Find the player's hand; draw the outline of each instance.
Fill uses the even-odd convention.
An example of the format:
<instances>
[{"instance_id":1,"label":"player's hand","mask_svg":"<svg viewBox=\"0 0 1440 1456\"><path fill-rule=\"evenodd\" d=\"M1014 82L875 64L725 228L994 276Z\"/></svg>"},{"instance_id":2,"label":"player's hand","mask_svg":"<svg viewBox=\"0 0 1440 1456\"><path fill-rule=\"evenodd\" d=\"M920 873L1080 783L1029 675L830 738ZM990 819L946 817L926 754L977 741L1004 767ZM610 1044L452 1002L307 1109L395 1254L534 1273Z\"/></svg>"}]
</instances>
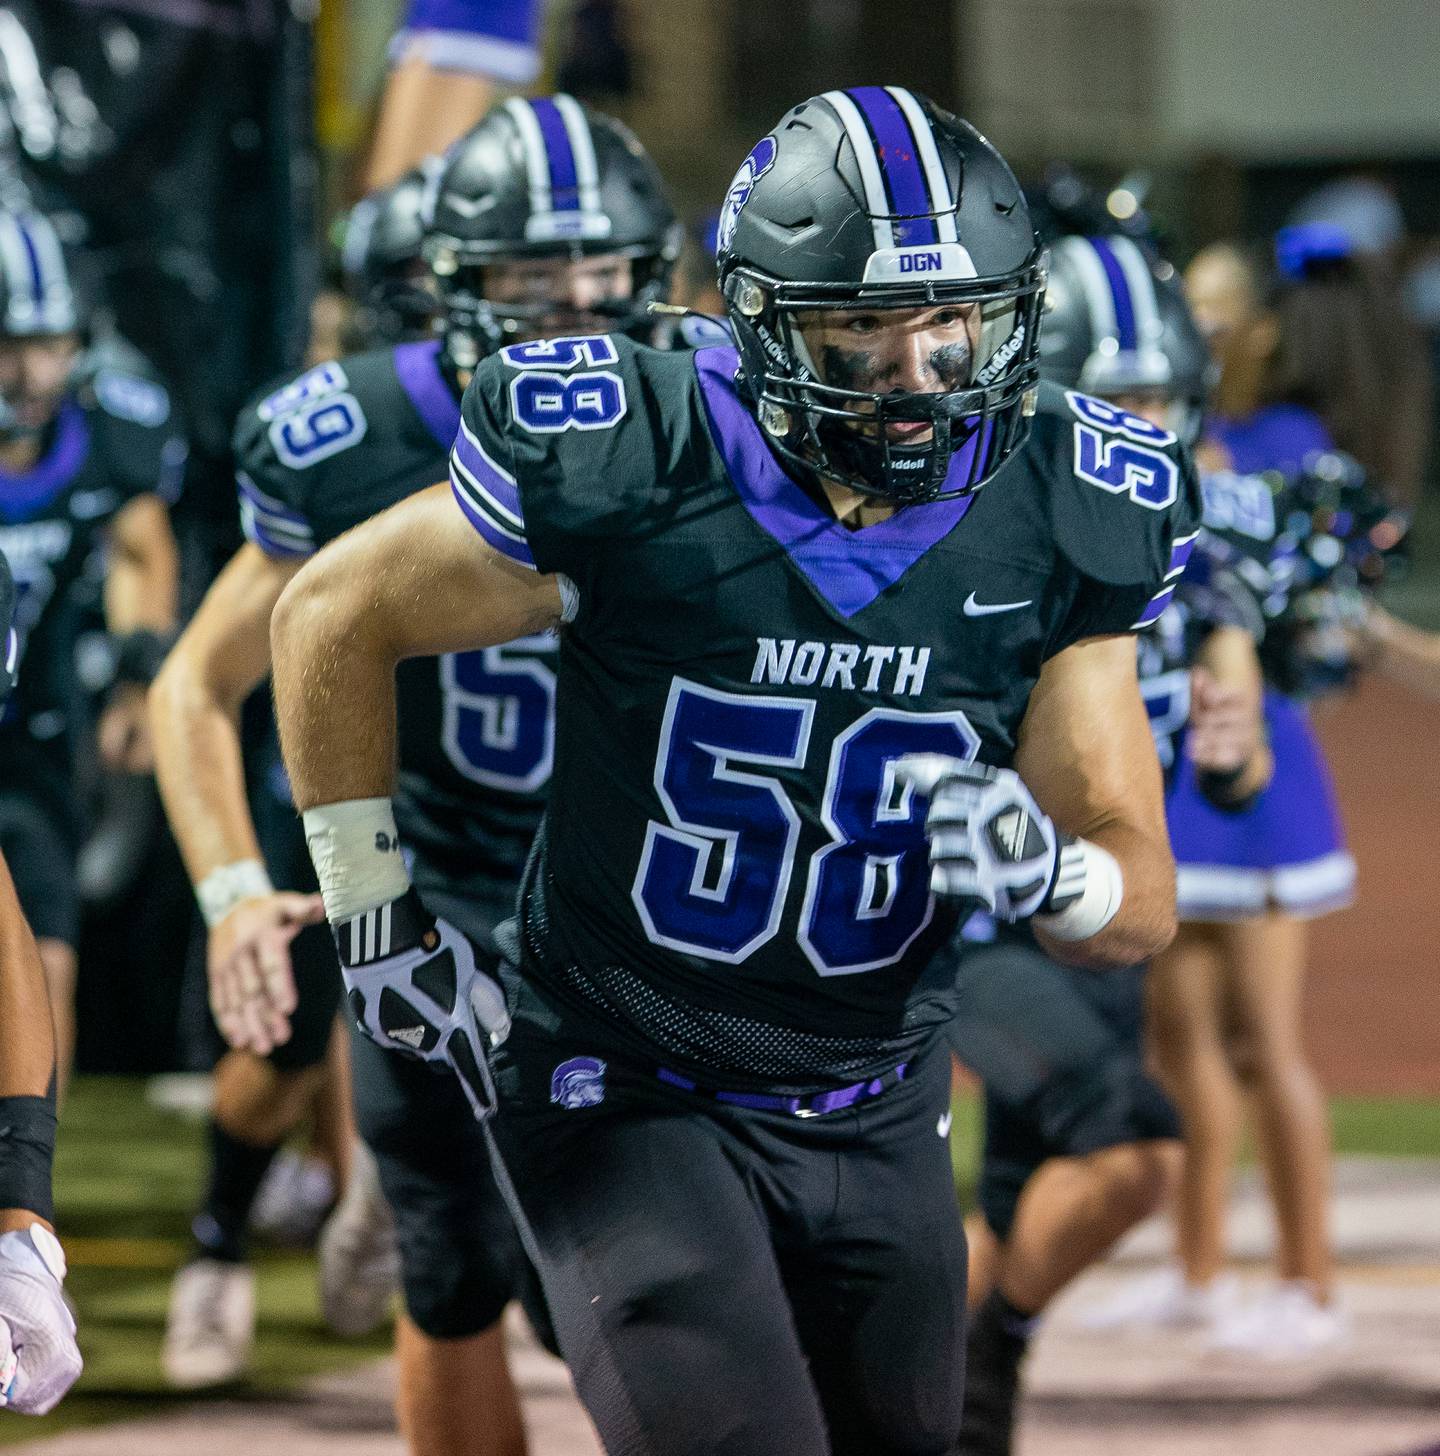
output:
<instances>
[{"instance_id":1,"label":"player's hand","mask_svg":"<svg viewBox=\"0 0 1440 1456\"><path fill-rule=\"evenodd\" d=\"M501 986L477 964L474 946L458 928L429 914L413 888L401 898L333 926L352 1013L363 1033L387 1049L451 1068L459 1078L477 1118L487 1117L496 1103L486 1053L508 1036L510 1020Z\"/></svg>"},{"instance_id":2,"label":"player's hand","mask_svg":"<svg viewBox=\"0 0 1440 1456\"><path fill-rule=\"evenodd\" d=\"M75 1322L61 1294L66 1262L58 1240L43 1225L35 1224L28 1229L0 1234L0 1405L25 1414L44 1415L54 1408L81 1373L83 1363L75 1339Z\"/></svg>"},{"instance_id":3,"label":"player's hand","mask_svg":"<svg viewBox=\"0 0 1440 1456\"><path fill-rule=\"evenodd\" d=\"M1013 772L938 754L921 754L902 757L895 765L901 778L929 801L925 830L930 843L931 889L935 895L962 900L1009 922L1029 917L1043 908L1058 874L1059 837L1051 819L1039 809L1024 782Z\"/></svg>"},{"instance_id":4,"label":"player's hand","mask_svg":"<svg viewBox=\"0 0 1440 1456\"><path fill-rule=\"evenodd\" d=\"M154 760L147 713L145 688L137 683L126 682L117 685L111 694L97 724L97 740L102 763L113 773L148 774L153 772Z\"/></svg>"},{"instance_id":5,"label":"player's hand","mask_svg":"<svg viewBox=\"0 0 1440 1456\"><path fill-rule=\"evenodd\" d=\"M1186 748L1197 769L1203 772L1234 773L1249 763L1260 746L1262 733L1262 708L1258 695L1243 688L1222 683L1203 667L1195 667L1191 675L1191 703Z\"/></svg>"},{"instance_id":6,"label":"player's hand","mask_svg":"<svg viewBox=\"0 0 1440 1456\"><path fill-rule=\"evenodd\" d=\"M263 1056L290 1039L290 1019L298 1002L288 947L300 930L324 920L324 906L319 894L275 892L241 901L211 929L206 955L210 1005L216 1022L229 1045Z\"/></svg>"}]
</instances>

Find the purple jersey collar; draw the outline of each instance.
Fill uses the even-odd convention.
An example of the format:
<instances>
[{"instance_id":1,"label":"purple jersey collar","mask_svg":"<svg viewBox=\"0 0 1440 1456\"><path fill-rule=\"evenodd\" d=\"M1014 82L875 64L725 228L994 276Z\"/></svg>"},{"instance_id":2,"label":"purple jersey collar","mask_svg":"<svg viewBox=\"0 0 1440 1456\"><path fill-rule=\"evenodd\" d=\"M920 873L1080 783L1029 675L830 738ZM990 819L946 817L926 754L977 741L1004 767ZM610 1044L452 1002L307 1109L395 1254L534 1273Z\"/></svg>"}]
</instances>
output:
<instances>
[{"instance_id":1,"label":"purple jersey collar","mask_svg":"<svg viewBox=\"0 0 1440 1456\"><path fill-rule=\"evenodd\" d=\"M422 421L441 447L448 452L454 443L461 421L460 405L439 364L440 343L434 339L396 345L393 350L394 367L401 386Z\"/></svg>"},{"instance_id":2,"label":"purple jersey collar","mask_svg":"<svg viewBox=\"0 0 1440 1456\"><path fill-rule=\"evenodd\" d=\"M734 348L717 347L696 352L696 369L716 446L743 506L759 526L782 546L793 563L835 611L848 620L873 602L961 521L973 501L973 495L903 508L886 520L854 532L846 528L787 475L765 442L757 421L739 397L735 380L738 358ZM967 449L958 453L952 473L969 470Z\"/></svg>"},{"instance_id":3,"label":"purple jersey collar","mask_svg":"<svg viewBox=\"0 0 1440 1456\"><path fill-rule=\"evenodd\" d=\"M66 398L61 405L50 447L30 470L20 473L10 473L0 469L0 518L13 522L24 522L40 514L74 478L84 463L89 450L89 428L83 412L74 399Z\"/></svg>"}]
</instances>

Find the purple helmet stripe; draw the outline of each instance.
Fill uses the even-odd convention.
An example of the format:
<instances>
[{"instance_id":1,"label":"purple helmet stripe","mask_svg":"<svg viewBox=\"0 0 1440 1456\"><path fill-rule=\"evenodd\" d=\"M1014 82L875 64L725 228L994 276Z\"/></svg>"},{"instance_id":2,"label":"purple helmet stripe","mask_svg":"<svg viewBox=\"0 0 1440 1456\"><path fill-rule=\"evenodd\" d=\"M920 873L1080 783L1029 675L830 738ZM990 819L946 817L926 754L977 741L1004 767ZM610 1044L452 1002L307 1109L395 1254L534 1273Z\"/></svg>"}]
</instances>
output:
<instances>
[{"instance_id":1,"label":"purple helmet stripe","mask_svg":"<svg viewBox=\"0 0 1440 1456\"><path fill-rule=\"evenodd\" d=\"M16 227L25 252L30 274L30 282L36 313L43 313L45 302L45 286L37 249L23 215L18 213L14 215Z\"/></svg>"},{"instance_id":2,"label":"purple helmet stripe","mask_svg":"<svg viewBox=\"0 0 1440 1456\"><path fill-rule=\"evenodd\" d=\"M548 97L532 98L528 103L538 122L545 146L549 167L552 196L552 207L557 211L579 211L579 196L576 160L564 119L554 101Z\"/></svg>"},{"instance_id":3,"label":"purple helmet stripe","mask_svg":"<svg viewBox=\"0 0 1440 1456\"><path fill-rule=\"evenodd\" d=\"M847 93L857 104L872 134L894 215L908 220L894 224L896 246L919 245L938 241L938 231L932 215L935 208L918 154L918 147L909 123L897 101L881 86L848 87Z\"/></svg>"},{"instance_id":4,"label":"purple helmet stripe","mask_svg":"<svg viewBox=\"0 0 1440 1456\"><path fill-rule=\"evenodd\" d=\"M1122 351L1134 351L1138 346L1138 333L1134 304L1123 266L1107 240L1099 236L1087 239L1104 268L1114 303L1118 344Z\"/></svg>"}]
</instances>

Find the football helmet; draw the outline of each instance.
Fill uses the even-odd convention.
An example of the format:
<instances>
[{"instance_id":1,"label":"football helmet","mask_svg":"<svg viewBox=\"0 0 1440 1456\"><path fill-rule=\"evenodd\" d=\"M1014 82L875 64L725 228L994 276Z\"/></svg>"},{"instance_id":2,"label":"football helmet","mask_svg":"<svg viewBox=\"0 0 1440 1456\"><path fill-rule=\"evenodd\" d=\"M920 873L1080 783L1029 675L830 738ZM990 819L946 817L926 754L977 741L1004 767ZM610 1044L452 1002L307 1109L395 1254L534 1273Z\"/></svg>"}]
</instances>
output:
<instances>
[{"instance_id":1,"label":"football helmet","mask_svg":"<svg viewBox=\"0 0 1440 1456\"><path fill-rule=\"evenodd\" d=\"M428 332L438 310L438 298L427 286L428 274L422 251L424 232L422 216L428 182L426 169L439 166L438 157L410 171L397 181L360 199L345 219L340 251L340 267L346 293L356 305L355 328L368 342L391 343Z\"/></svg>"},{"instance_id":2,"label":"football helmet","mask_svg":"<svg viewBox=\"0 0 1440 1456\"><path fill-rule=\"evenodd\" d=\"M486 268L496 263L536 259L569 259L618 254L631 261L632 295L594 308L619 331L642 334L650 328L649 304L666 299L684 236L655 165L627 127L565 95L505 100L447 152L427 191L424 253L436 278L446 320L448 354L458 366L469 367L516 336L543 334L552 306L546 303L498 303L486 295Z\"/></svg>"},{"instance_id":3,"label":"football helmet","mask_svg":"<svg viewBox=\"0 0 1440 1456\"><path fill-rule=\"evenodd\" d=\"M35 211L0 208L0 340L25 340L75 335L78 339L82 329L83 311L74 277L53 224L44 214ZM17 383L0 384L0 437L35 433L33 424L22 422Z\"/></svg>"},{"instance_id":4,"label":"football helmet","mask_svg":"<svg viewBox=\"0 0 1440 1456\"><path fill-rule=\"evenodd\" d=\"M865 86L827 92L795 106L744 160L722 207L717 257L721 290L739 348L742 384L773 451L790 466L900 505L968 494L990 479L1025 440L1035 400L1038 309L1043 288L1043 261L1021 189L998 151L970 125L903 87ZM800 315L814 311L940 308L978 306L981 326L966 387L934 393L865 391L825 382L801 335ZM928 425L924 443L898 441L891 426Z\"/></svg>"},{"instance_id":5,"label":"football helmet","mask_svg":"<svg viewBox=\"0 0 1440 1456\"><path fill-rule=\"evenodd\" d=\"M1062 237L1051 244L1039 353L1040 374L1063 387L1106 398L1153 396L1167 401L1170 428L1189 446L1197 440L1214 373L1209 351L1191 315L1176 271L1168 263L1158 262L1128 237L1095 235Z\"/></svg>"}]
</instances>

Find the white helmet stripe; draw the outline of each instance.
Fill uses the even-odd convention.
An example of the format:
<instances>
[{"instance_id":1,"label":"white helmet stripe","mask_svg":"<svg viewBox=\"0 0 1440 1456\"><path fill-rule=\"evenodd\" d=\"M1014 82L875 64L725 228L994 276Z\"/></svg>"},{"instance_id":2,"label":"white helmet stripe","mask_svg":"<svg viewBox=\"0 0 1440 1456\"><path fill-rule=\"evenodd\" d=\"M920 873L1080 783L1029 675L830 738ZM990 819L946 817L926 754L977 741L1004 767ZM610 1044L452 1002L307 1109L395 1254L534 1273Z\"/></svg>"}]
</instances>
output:
<instances>
[{"instance_id":1,"label":"white helmet stripe","mask_svg":"<svg viewBox=\"0 0 1440 1456\"><path fill-rule=\"evenodd\" d=\"M570 141L575 163L579 206L580 212L602 212L599 184L598 166L591 129L582 109L572 96L560 93L551 98L564 123Z\"/></svg>"},{"instance_id":2,"label":"white helmet stripe","mask_svg":"<svg viewBox=\"0 0 1440 1456\"><path fill-rule=\"evenodd\" d=\"M41 214L31 214L22 224L35 251L42 289L41 307L46 327L61 332L74 327L76 320L73 294L59 238L51 221Z\"/></svg>"},{"instance_id":3,"label":"white helmet stripe","mask_svg":"<svg viewBox=\"0 0 1440 1456\"><path fill-rule=\"evenodd\" d=\"M511 98L503 104L516 123L525 152L532 214L549 214L553 209L553 196L548 157L540 125L528 103L519 98Z\"/></svg>"},{"instance_id":4,"label":"white helmet stripe","mask_svg":"<svg viewBox=\"0 0 1440 1456\"><path fill-rule=\"evenodd\" d=\"M1069 237L1060 240L1055 246L1057 251L1062 251L1071 260L1080 279L1087 303L1091 326L1091 354L1098 350L1103 341L1110 340L1118 344L1118 332L1113 296L1102 264L1091 246L1083 238Z\"/></svg>"},{"instance_id":5,"label":"white helmet stripe","mask_svg":"<svg viewBox=\"0 0 1440 1456\"><path fill-rule=\"evenodd\" d=\"M934 210L938 215L939 242L957 242L958 236L954 214L956 206L929 121L913 94L905 88L887 87L887 91L902 109L916 142L917 150Z\"/></svg>"},{"instance_id":6,"label":"white helmet stripe","mask_svg":"<svg viewBox=\"0 0 1440 1456\"><path fill-rule=\"evenodd\" d=\"M1131 303L1135 316L1137 344L1142 351L1157 348L1163 329L1157 299L1154 277L1150 267L1137 245L1130 238L1114 237L1107 240L1114 255L1121 267L1129 287Z\"/></svg>"},{"instance_id":7,"label":"white helmet stripe","mask_svg":"<svg viewBox=\"0 0 1440 1456\"><path fill-rule=\"evenodd\" d=\"M842 90L824 92L823 99L833 107L845 128L855 154L861 177L867 211L871 214L876 250L886 250L896 246L894 228L889 220L890 206L873 139L856 103Z\"/></svg>"},{"instance_id":8,"label":"white helmet stripe","mask_svg":"<svg viewBox=\"0 0 1440 1456\"><path fill-rule=\"evenodd\" d=\"M35 293L28 257L15 214L0 213L0 267L3 271L5 288L5 324L8 331L24 333L32 330L39 300Z\"/></svg>"}]
</instances>

